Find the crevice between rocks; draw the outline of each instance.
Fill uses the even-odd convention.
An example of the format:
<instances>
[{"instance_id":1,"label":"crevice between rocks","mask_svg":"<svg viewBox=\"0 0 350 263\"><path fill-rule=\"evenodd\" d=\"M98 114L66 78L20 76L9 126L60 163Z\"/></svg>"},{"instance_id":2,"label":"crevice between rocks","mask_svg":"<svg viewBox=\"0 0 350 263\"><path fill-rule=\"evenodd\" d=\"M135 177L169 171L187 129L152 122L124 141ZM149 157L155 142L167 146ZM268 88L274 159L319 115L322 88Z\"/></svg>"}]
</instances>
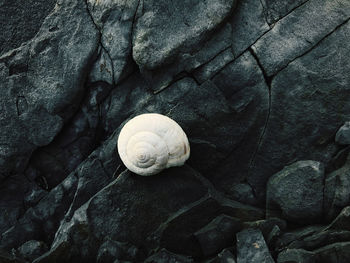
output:
<instances>
[{"instance_id":1,"label":"crevice between rocks","mask_svg":"<svg viewBox=\"0 0 350 263\"><path fill-rule=\"evenodd\" d=\"M72 114L68 120L65 120L65 122L61 130L57 133L53 139L49 144L39 147L34 150L29 158L26 166L23 172L25 175L28 168L29 168L33 158L35 157L36 153L41 151L52 144L55 143L56 139L63 133L64 133L67 127L70 127L73 122L75 117L79 112L81 109L83 104L86 99L88 93L86 87L87 80L88 76L88 72L90 72L90 70L96 57L98 48L98 45L97 45L91 60L88 64L87 62L86 68L83 72L87 72L83 78L82 87L81 93L79 97L80 97L79 105L77 105L76 109ZM46 179L44 176L40 176L40 181L44 181L44 185L46 186L47 184ZM44 190L49 192L50 189L47 189L47 187L41 187L43 186L39 184L41 183L36 182L39 187L40 187ZM50 154L55 159L56 161L56 157ZM90 15L88 8L87 10L89 15ZM95 25L96 27L96 25L92 19L92 21Z\"/></svg>"},{"instance_id":2,"label":"crevice between rocks","mask_svg":"<svg viewBox=\"0 0 350 263\"><path fill-rule=\"evenodd\" d=\"M287 16L293 12L297 9L302 7L303 6L308 2L311 0L308 0L294 7L290 10L284 15L277 20L271 23L268 23L268 20L267 23L271 28L272 29L275 23L276 23L283 19Z\"/></svg>"},{"instance_id":3,"label":"crevice between rocks","mask_svg":"<svg viewBox=\"0 0 350 263\"><path fill-rule=\"evenodd\" d=\"M324 36L312 46L304 52L294 58L276 72L270 76L267 76L272 79L276 76L282 71L290 65L291 63L307 54L317 47L326 39L331 35L334 33L348 22L350 21L350 17L338 25L331 31Z\"/></svg>"},{"instance_id":4,"label":"crevice between rocks","mask_svg":"<svg viewBox=\"0 0 350 263\"><path fill-rule=\"evenodd\" d=\"M272 80L273 78L267 75L265 70L261 64L259 59L251 47L248 48L248 49L250 53L255 60L263 75L266 85L268 89L268 110L263 128L263 129L258 140L258 142L255 150L252 155L249 165L248 170L248 176L249 176L251 172L255 162L256 157L261 147L265 136L269 121L271 113L272 102L271 95L271 86ZM257 194L254 187L250 185L253 191L254 196L257 197Z\"/></svg>"},{"instance_id":5,"label":"crevice between rocks","mask_svg":"<svg viewBox=\"0 0 350 263\"><path fill-rule=\"evenodd\" d=\"M104 45L102 39L103 35L98 26L95 22L88 6L87 0L83 0L85 4L87 12L88 16L89 14L90 19L94 25L96 29L99 33L99 37L98 41L100 46L101 46L101 50L102 48L106 53L111 63L112 71L111 75L112 77L112 85L115 86L116 84L115 82L114 71L115 73L113 61L111 56L109 52L105 46Z\"/></svg>"}]
</instances>

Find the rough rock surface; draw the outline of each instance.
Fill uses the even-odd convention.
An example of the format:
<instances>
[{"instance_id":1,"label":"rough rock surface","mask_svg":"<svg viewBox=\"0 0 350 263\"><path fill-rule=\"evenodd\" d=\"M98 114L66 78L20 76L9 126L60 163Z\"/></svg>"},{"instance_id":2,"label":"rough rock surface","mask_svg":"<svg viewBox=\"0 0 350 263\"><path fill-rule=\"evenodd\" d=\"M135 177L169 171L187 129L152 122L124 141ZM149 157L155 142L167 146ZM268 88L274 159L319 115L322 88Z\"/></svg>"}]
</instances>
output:
<instances>
[{"instance_id":1,"label":"rough rock surface","mask_svg":"<svg viewBox=\"0 0 350 263\"><path fill-rule=\"evenodd\" d=\"M336 138L335 139L338 144L345 145L349 145L350 143L350 122L346 122L337 132L336 134Z\"/></svg>"},{"instance_id":2,"label":"rough rock surface","mask_svg":"<svg viewBox=\"0 0 350 263\"><path fill-rule=\"evenodd\" d=\"M252 229L247 229L237 233L237 263L256 263L260 262L269 263L273 263L274 261L269 252L269 250L266 244L262 234L260 230Z\"/></svg>"},{"instance_id":3,"label":"rough rock surface","mask_svg":"<svg viewBox=\"0 0 350 263\"><path fill-rule=\"evenodd\" d=\"M317 222L320 218L323 212L323 196L324 168L321 163L314 161L300 161L288 166L287 166L280 172L270 177L267 186L266 212L268 218L275 214L279 214L286 219L297 223L310 222Z\"/></svg>"},{"instance_id":4,"label":"rough rock surface","mask_svg":"<svg viewBox=\"0 0 350 263\"><path fill-rule=\"evenodd\" d=\"M349 156L345 164L340 168L327 175L325 182L324 197L324 208L328 219L332 219L339 214L342 208L350 204L350 161Z\"/></svg>"},{"instance_id":5,"label":"rough rock surface","mask_svg":"<svg viewBox=\"0 0 350 263\"><path fill-rule=\"evenodd\" d=\"M177 0L64 0L50 1L0 0L0 198L0 262L194 262L249 262L266 254L266 262L349 262L350 227L348 223L350 199L348 128L350 112L350 42L350 2L346 0ZM130 118L145 112L156 112L169 116L178 122L187 134L191 145L191 156L185 166L166 170L157 176L144 178L128 172L117 155L116 143L120 129ZM258 248L248 245L252 239L257 240Z\"/></svg>"}]
</instances>

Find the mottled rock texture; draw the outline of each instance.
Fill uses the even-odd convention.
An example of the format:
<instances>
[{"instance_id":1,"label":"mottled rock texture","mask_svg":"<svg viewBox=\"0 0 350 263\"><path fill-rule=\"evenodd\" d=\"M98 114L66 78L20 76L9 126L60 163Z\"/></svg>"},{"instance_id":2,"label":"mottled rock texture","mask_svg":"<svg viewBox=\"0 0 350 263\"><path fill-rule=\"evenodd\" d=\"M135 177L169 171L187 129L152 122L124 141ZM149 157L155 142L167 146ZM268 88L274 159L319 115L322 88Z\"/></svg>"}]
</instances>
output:
<instances>
[{"instance_id":1,"label":"mottled rock texture","mask_svg":"<svg viewBox=\"0 0 350 263\"><path fill-rule=\"evenodd\" d=\"M350 196L349 149L350 93L350 0L340 0L66 0L48 1L0 0L0 189L0 262L258 262L349 262L350 232L349 218ZM136 115L148 112L162 113L176 120L187 134L191 147L191 156L185 166L169 169L156 176L145 178L131 173L123 166L116 149L117 138L123 124Z\"/></svg>"}]
</instances>

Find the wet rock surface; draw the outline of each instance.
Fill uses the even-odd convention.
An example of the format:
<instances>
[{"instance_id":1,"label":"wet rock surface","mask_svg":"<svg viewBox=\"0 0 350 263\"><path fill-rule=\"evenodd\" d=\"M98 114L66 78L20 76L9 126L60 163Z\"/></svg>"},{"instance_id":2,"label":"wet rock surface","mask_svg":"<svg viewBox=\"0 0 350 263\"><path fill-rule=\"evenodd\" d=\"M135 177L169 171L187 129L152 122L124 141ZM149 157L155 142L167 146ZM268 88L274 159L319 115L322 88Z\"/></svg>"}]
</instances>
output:
<instances>
[{"instance_id":1,"label":"wet rock surface","mask_svg":"<svg viewBox=\"0 0 350 263\"><path fill-rule=\"evenodd\" d=\"M110 0L0 1L0 180L0 262L230 262L305 262L350 263L350 183L349 154L350 78L349 71L350 5L348 0L268 0L254 1L230 0L196 1ZM156 112L169 116L181 125L190 140L191 156L185 166L167 169L155 176L141 177L126 170L115 147L122 125L137 114Z\"/></svg>"}]
</instances>

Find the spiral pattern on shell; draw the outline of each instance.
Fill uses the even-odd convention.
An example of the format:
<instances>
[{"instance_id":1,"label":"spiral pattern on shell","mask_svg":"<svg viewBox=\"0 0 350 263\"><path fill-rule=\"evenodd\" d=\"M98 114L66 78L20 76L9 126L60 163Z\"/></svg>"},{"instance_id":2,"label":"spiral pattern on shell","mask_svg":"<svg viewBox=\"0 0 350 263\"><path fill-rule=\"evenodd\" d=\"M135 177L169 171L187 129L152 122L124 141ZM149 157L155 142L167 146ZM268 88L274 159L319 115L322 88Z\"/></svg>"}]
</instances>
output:
<instances>
[{"instance_id":1,"label":"spiral pattern on shell","mask_svg":"<svg viewBox=\"0 0 350 263\"><path fill-rule=\"evenodd\" d=\"M185 161L189 158L190 152L189 142L186 135L180 126L175 121L164 115L153 113L147 113L135 117L127 122L122 129L118 138L118 152L122 161L128 169L137 174L145 176L157 174L166 168L183 165Z\"/></svg>"}]
</instances>

